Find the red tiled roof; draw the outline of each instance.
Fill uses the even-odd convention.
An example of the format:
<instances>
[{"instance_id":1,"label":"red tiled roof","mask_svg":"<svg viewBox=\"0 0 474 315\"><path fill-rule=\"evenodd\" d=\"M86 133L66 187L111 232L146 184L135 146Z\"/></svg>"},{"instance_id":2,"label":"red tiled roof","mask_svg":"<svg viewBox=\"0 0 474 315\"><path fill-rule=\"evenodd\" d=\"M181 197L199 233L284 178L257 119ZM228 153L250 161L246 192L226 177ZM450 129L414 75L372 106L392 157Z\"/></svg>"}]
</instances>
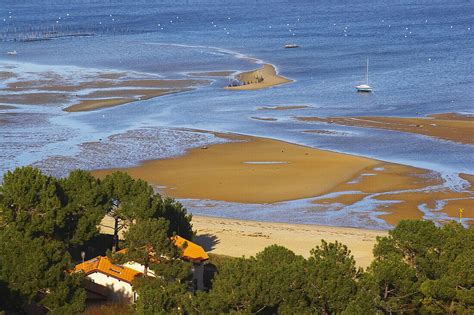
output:
<instances>
[{"instance_id":1,"label":"red tiled roof","mask_svg":"<svg viewBox=\"0 0 474 315\"><path fill-rule=\"evenodd\" d=\"M142 275L142 273L130 268L119 265L113 264L108 257L100 256L84 262L75 266L74 270L75 272L82 271L87 275L96 272L100 272L107 275L118 279L131 284L135 277Z\"/></svg>"},{"instance_id":2,"label":"red tiled roof","mask_svg":"<svg viewBox=\"0 0 474 315\"><path fill-rule=\"evenodd\" d=\"M194 243L179 236L173 236L174 244L179 247L183 247L183 258L196 261L201 261L201 262L209 259L208 255L202 247ZM185 243L187 246L184 247Z\"/></svg>"}]
</instances>

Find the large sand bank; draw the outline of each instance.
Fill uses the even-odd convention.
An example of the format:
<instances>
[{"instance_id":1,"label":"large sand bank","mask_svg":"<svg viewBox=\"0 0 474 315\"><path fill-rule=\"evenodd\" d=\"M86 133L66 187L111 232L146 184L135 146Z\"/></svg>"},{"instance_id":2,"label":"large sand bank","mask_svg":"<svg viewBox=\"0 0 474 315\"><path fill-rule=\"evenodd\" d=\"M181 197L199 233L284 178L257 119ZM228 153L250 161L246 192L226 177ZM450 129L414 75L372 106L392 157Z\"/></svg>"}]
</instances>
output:
<instances>
[{"instance_id":1,"label":"large sand bank","mask_svg":"<svg viewBox=\"0 0 474 315\"><path fill-rule=\"evenodd\" d=\"M371 128L378 128L406 132L420 134L424 135L466 144L474 144L474 117L457 114L450 113L431 115L429 117L417 118L385 117L332 117L328 118L312 117L297 117L298 120L305 121L311 121L333 123L348 126L353 126Z\"/></svg>"},{"instance_id":2,"label":"large sand bank","mask_svg":"<svg viewBox=\"0 0 474 315\"><path fill-rule=\"evenodd\" d=\"M125 169L132 177L141 178L155 185L166 186L163 190L167 194L177 198L209 199L245 203L268 203L312 197L328 192L335 186L352 178L360 171L370 166L376 165L381 162L365 158L314 149L275 140L253 137L233 136L233 139L239 141L190 150L185 156L175 158L143 162L141 166ZM103 176L115 170L94 171L97 176Z\"/></svg>"},{"instance_id":3,"label":"large sand bank","mask_svg":"<svg viewBox=\"0 0 474 315\"><path fill-rule=\"evenodd\" d=\"M322 226L279 223L248 221L210 217L193 216L193 226L197 231L197 236L194 241L204 247L208 252L236 257L247 256L253 256L268 246L275 244L284 246L298 254L308 257L311 249L321 244L321 239L331 242L338 241L348 246L358 265L362 267L367 267L373 259L372 249L376 241L376 237L388 235L385 231Z\"/></svg>"},{"instance_id":4,"label":"large sand bank","mask_svg":"<svg viewBox=\"0 0 474 315\"><path fill-rule=\"evenodd\" d=\"M286 83L293 82L289 79L277 74L276 68L270 64L265 64L259 69L240 73L236 77L241 85L231 86L226 87L226 89L231 90L255 90L267 88Z\"/></svg>"},{"instance_id":5,"label":"large sand bank","mask_svg":"<svg viewBox=\"0 0 474 315\"><path fill-rule=\"evenodd\" d=\"M474 218L474 195L472 190L454 191L443 185L443 181L439 174L426 170L359 157L314 149L285 142L268 139L236 135L219 135L235 142L213 145L188 151L184 156L159 160L142 162L139 166L120 170L126 171L133 177L146 180L164 194L177 198L207 199L234 202L263 204L314 197L314 211L329 209L336 211L358 203L358 207L372 209L379 212L378 216L388 223L393 225L403 219L416 219L427 218L441 220L456 219L458 207L464 207L464 218ZM94 171L95 176L101 177L118 169ZM465 179L473 183L471 176L463 175ZM438 208L438 201L442 202L443 207Z\"/></svg>"}]
</instances>

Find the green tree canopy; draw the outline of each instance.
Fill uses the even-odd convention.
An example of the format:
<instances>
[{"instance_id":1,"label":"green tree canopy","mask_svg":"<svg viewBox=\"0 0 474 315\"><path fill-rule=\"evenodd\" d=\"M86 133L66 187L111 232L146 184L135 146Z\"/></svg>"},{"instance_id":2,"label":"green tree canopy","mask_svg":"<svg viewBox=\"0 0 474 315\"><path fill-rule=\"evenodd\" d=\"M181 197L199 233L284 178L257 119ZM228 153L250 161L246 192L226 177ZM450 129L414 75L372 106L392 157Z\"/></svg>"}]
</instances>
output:
<instances>
[{"instance_id":1,"label":"green tree canopy","mask_svg":"<svg viewBox=\"0 0 474 315\"><path fill-rule=\"evenodd\" d=\"M129 226L133 220L152 218L164 218L169 221L168 230L168 237L175 233L189 239L194 235L191 222L192 217L180 203L171 198L163 198L158 194L153 192L153 188L144 181L140 179L136 180L130 177L127 173L121 172L114 172L103 179L102 184L107 194L109 202L109 213L114 219L114 234L115 244L118 245L118 235L119 231Z\"/></svg>"},{"instance_id":2,"label":"green tree canopy","mask_svg":"<svg viewBox=\"0 0 474 315\"><path fill-rule=\"evenodd\" d=\"M469 313L474 311L473 305L474 299L474 267L472 263L474 243L474 234L472 228L465 228L454 222L447 223L441 227L436 227L434 223L429 221L402 221L385 237L378 238L374 251L375 258L360 284L359 292L356 298L348 307L347 311L359 310L368 308L368 300L372 300L372 309L384 313L400 313L415 312L438 313Z\"/></svg>"},{"instance_id":3,"label":"green tree canopy","mask_svg":"<svg viewBox=\"0 0 474 315\"><path fill-rule=\"evenodd\" d=\"M122 261L133 261L142 264L144 267L143 275L147 276L150 267L162 276L170 263L181 258L182 250L175 245L167 233L169 224L167 220L163 219L149 218L138 220L130 226L129 230L125 232L125 245L127 249L124 254L117 254L113 257Z\"/></svg>"},{"instance_id":4,"label":"green tree canopy","mask_svg":"<svg viewBox=\"0 0 474 315\"><path fill-rule=\"evenodd\" d=\"M63 229L63 233L72 245L81 245L85 242L98 234L98 226L105 215L108 208L108 203L107 196L98 179L94 178L89 172L81 170L75 170L69 174L67 178L61 180L60 183L65 195L65 208L67 215Z\"/></svg>"},{"instance_id":5,"label":"green tree canopy","mask_svg":"<svg viewBox=\"0 0 474 315\"><path fill-rule=\"evenodd\" d=\"M192 215L187 213L187 211L180 202L177 201L169 197L163 198L158 194L154 194L154 205L155 209L153 217L158 218L163 218L169 221L168 232L168 236L173 236L171 235L176 234L190 240L194 237L194 233L192 229Z\"/></svg>"},{"instance_id":6,"label":"green tree canopy","mask_svg":"<svg viewBox=\"0 0 474 315\"><path fill-rule=\"evenodd\" d=\"M336 241L335 243L328 243L322 240L321 245L311 250L311 255L306 264L306 281L304 290L311 308L315 313L326 314L341 313L357 292L357 281L363 271L356 267L355 260L346 246Z\"/></svg>"},{"instance_id":7,"label":"green tree canopy","mask_svg":"<svg viewBox=\"0 0 474 315\"><path fill-rule=\"evenodd\" d=\"M2 186L0 186L0 220L4 225L15 226L16 229L24 232L30 235L43 235L54 237L63 226L68 213L63 209L62 197L63 197L58 181L54 178L43 174L37 169L30 167L20 167L13 171L9 171L4 175Z\"/></svg>"},{"instance_id":8,"label":"green tree canopy","mask_svg":"<svg viewBox=\"0 0 474 315\"><path fill-rule=\"evenodd\" d=\"M153 195L153 191L152 187L142 180L136 180L130 177L127 173L118 171L106 176L103 180L102 184L108 196L109 213L114 219L114 250L118 244L118 233L124 228L128 227L134 219L143 218L148 218L153 217L153 209L152 205Z\"/></svg>"},{"instance_id":9,"label":"green tree canopy","mask_svg":"<svg viewBox=\"0 0 474 315\"><path fill-rule=\"evenodd\" d=\"M212 289L208 294L200 293L194 307L202 313L253 313L272 314L280 311L293 309L294 311L304 309L304 301L300 298L305 275L303 270L304 264L304 258L281 246L273 245L266 248L255 257L232 259L225 262L214 280Z\"/></svg>"},{"instance_id":10,"label":"green tree canopy","mask_svg":"<svg viewBox=\"0 0 474 315\"><path fill-rule=\"evenodd\" d=\"M85 292L80 287L82 276L66 272L70 266L69 264L70 258L63 243L59 241L47 239L41 236L33 238L12 227L6 227L0 231L0 282L4 283L10 296L6 297L5 302L10 309L19 310L26 305L32 302L36 302L42 304L52 311L71 313L79 312L84 308Z\"/></svg>"}]
</instances>

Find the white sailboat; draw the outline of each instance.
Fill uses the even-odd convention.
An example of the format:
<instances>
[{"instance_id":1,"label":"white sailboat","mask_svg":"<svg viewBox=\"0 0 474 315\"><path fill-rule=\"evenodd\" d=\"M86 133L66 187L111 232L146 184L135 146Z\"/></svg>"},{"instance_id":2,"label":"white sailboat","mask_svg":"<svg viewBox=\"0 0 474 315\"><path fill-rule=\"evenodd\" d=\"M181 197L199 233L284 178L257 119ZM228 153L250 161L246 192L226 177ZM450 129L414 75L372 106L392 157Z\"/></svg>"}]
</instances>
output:
<instances>
[{"instance_id":1,"label":"white sailboat","mask_svg":"<svg viewBox=\"0 0 474 315\"><path fill-rule=\"evenodd\" d=\"M372 92L372 88L369 84L368 73L369 63L369 59L367 59L366 74L366 83L364 84L359 85L355 87L358 93L359 92Z\"/></svg>"}]
</instances>

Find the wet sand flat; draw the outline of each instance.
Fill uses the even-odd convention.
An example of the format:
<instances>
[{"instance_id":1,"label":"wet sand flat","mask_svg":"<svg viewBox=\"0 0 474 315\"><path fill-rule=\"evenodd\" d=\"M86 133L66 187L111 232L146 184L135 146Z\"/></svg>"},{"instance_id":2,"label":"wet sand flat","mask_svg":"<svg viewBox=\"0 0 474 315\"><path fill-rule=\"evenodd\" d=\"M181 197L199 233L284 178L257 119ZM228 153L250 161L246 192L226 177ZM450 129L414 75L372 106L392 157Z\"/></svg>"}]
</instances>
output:
<instances>
[{"instance_id":1,"label":"wet sand flat","mask_svg":"<svg viewBox=\"0 0 474 315\"><path fill-rule=\"evenodd\" d=\"M51 105L55 105L60 104L65 102L69 99L68 95L62 93L42 92L35 93L13 94L0 95L0 103L8 104L21 105L44 105L46 106Z\"/></svg>"},{"instance_id":2,"label":"wet sand flat","mask_svg":"<svg viewBox=\"0 0 474 315\"><path fill-rule=\"evenodd\" d=\"M254 117L249 117L254 120L267 121L277 121L277 118L269 117L258 117L252 116Z\"/></svg>"},{"instance_id":3,"label":"wet sand flat","mask_svg":"<svg viewBox=\"0 0 474 315\"><path fill-rule=\"evenodd\" d=\"M342 194L331 198L318 199L312 202L317 205L338 204L345 206L350 206L368 197L374 200L390 201L394 203L380 205L377 210L386 212L378 217L393 226L403 219L421 219L425 216L419 207L426 207L431 215L436 214L438 220L457 219L459 208L470 209L463 213L466 218L474 218L474 194L469 189L465 191L454 191L443 186L443 180L435 174L429 171L401 165L387 163L373 168L368 168L360 173L358 177L335 187L333 191ZM466 175L461 175L464 179L468 180L472 188L474 184L474 176ZM438 210L437 203L444 203ZM474 225L474 221L470 220L467 224Z\"/></svg>"},{"instance_id":4,"label":"wet sand flat","mask_svg":"<svg viewBox=\"0 0 474 315\"><path fill-rule=\"evenodd\" d=\"M377 128L405 132L420 134L446 140L467 144L474 144L474 117L451 113L446 114L439 114L431 115L427 117L419 118L385 117L332 117L328 118L312 117L297 117L298 120L303 121L312 122L310 121L332 123L347 126L352 126L368 128Z\"/></svg>"},{"instance_id":5,"label":"wet sand flat","mask_svg":"<svg viewBox=\"0 0 474 315\"><path fill-rule=\"evenodd\" d=\"M17 107L6 105L1 105L0 103L0 110L9 110L14 109Z\"/></svg>"},{"instance_id":6,"label":"wet sand flat","mask_svg":"<svg viewBox=\"0 0 474 315\"><path fill-rule=\"evenodd\" d=\"M167 80L150 74L133 72L129 73L125 72L93 71L86 69L79 70L75 69L70 72L60 73L52 70L48 71L30 73L26 76L14 73L16 68L12 67L11 72L0 72L0 79L4 78L9 79L14 78L14 82L8 82L4 87L0 88L0 103L17 105L63 105L62 108L68 112L94 110L116 106L136 101L144 100L168 94L188 91L199 86L209 84L210 80L200 79L173 79Z\"/></svg>"},{"instance_id":7,"label":"wet sand flat","mask_svg":"<svg viewBox=\"0 0 474 315\"><path fill-rule=\"evenodd\" d=\"M382 211L379 217L388 223L393 225L404 219L419 219L424 217L424 213L418 207L426 203L430 208L430 212L437 211L453 218L453 201L449 202L445 208L435 210L434 201L461 198L454 204L472 208L474 196L470 191L455 192L443 186L443 181L437 173L412 167L348 155L314 149L269 139L227 134L219 136L238 141L190 150L186 155L167 159L143 162L138 167L93 171L95 175L101 177L116 170L123 170L135 178L141 178L156 186L162 193L176 198L225 201L230 202L263 204L316 197L312 202L315 212L324 209L341 209L369 198L364 204L366 208L375 201L394 201L382 203L375 207L373 211ZM467 211L466 218L474 218L474 213Z\"/></svg>"},{"instance_id":8,"label":"wet sand flat","mask_svg":"<svg viewBox=\"0 0 474 315\"><path fill-rule=\"evenodd\" d=\"M396 224L402 216L405 219L421 219L423 216L419 208L422 205L431 209L435 209L437 205L437 202L442 201L446 203L442 208L441 214L445 214L454 219L458 217L459 209L464 208L464 216L467 218L474 218L474 199L472 194L454 192L445 190L446 191L409 193L389 194L376 197L380 200L389 200L400 201L387 207L386 210L390 213L379 217L391 224ZM473 225L474 222L470 221L469 224Z\"/></svg>"},{"instance_id":9,"label":"wet sand flat","mask_svg":"<svg viewBox=\"0 0 474 315\"><path fill-rule=\"evenodd\" d=\"M200 148L189 151L186 155L175 158L144 162L138 167L123 169L133 177L143 179L155 185L166 186L163 190L166 194L179 198L209 199L245 203L268 203L312 197L329 191L335 186L352 178L361 170L369 166L376 165L381 162L369 159L314 149L274 140L261 138L236 136L242 142L236 142L213 145L205 149ZM114 171L114 169L93 172L98 176L103 176Z\"/></svg>"}]
</instances>

